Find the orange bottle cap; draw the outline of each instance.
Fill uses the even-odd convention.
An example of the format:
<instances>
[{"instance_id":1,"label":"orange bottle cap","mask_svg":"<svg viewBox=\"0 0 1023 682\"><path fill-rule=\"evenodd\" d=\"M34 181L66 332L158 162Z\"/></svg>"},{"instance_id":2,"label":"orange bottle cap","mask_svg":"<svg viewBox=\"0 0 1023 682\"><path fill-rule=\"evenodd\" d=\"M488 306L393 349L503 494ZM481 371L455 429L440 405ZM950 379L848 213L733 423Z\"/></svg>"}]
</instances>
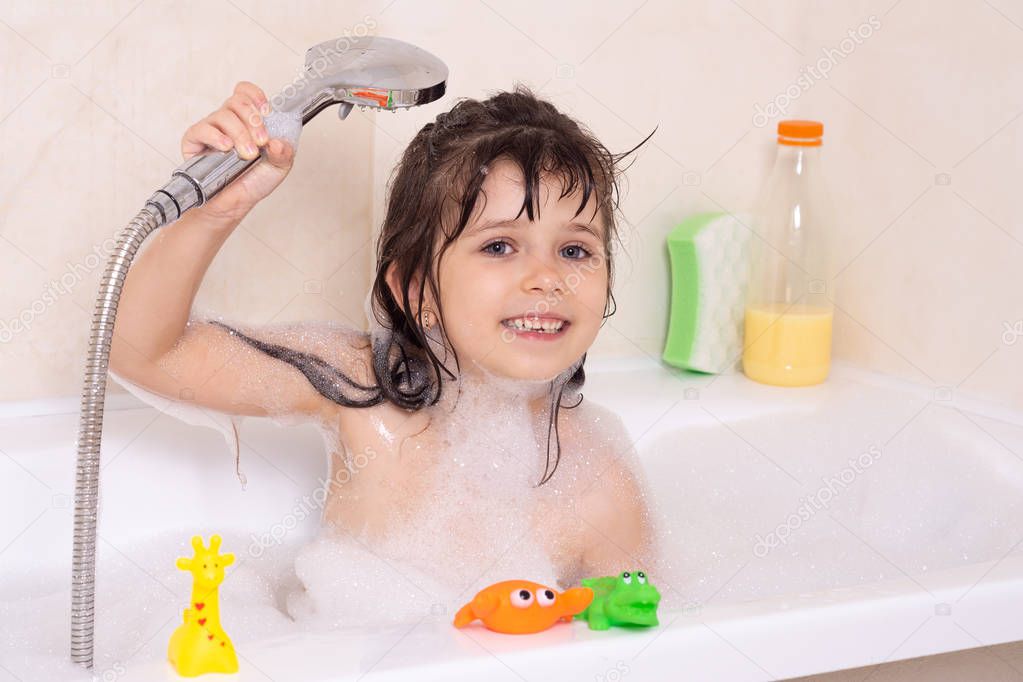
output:
<instances>
[{"instance_id":1,"label":"orange bottle cap","mask_svg":"<svg viewBox=\"0 0 1023 682\"><path fill-rule=\"evenodd\" d=\"M822 145L823 123L818 121L804 120L785 120L778 123L778 143L795 146L818 146Z\"/></svg>"}]
</instances>

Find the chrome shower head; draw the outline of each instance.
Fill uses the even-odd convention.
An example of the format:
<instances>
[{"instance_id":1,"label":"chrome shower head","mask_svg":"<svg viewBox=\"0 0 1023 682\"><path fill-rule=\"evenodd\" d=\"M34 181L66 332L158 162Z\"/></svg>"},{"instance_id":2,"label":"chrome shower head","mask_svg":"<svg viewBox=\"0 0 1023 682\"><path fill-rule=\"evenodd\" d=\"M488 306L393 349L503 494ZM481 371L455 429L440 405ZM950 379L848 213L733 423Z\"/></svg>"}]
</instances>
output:
<instances>
[{"instance_id":1,"label":"chrome shower head","mask_svg":"<svg viewBox=\"0 0 1023 682\"><path fill-rule=\"evenodd\" d=\"M340 105L339 117L344 120L355 106L394 111L435 101L445 94L448 71L446 65L435 56L413 45L394 39L376 36L345 37L315 45L306 52L304 72L270 99L273 113L285 128L298 130L321 111L334 104ZM162 226L175 221L187 211L206 202L258 161L260 157L245 160L233 149L227 151L210 151L193 156L176 168L169 183L152 195L147 204Z\"/></svg>"},{"instance_id":2,"label":"chrome shower head","mask_svg":"<svg viewBox=\"0 0 1023 682\"><path fill-rule=\"evenodd\" d=\"M304 74L270 101L274 109L283 112L301 112L303 125L325 108L334 104L342 105L338 114L343 120L354 106L378 108L394 111L435 101L445 94L448 71L446 65L435 56L416 46L386 37L367 36L354 38L342 38L317 44L306 51Z\"/></svg>"}]
</instances>

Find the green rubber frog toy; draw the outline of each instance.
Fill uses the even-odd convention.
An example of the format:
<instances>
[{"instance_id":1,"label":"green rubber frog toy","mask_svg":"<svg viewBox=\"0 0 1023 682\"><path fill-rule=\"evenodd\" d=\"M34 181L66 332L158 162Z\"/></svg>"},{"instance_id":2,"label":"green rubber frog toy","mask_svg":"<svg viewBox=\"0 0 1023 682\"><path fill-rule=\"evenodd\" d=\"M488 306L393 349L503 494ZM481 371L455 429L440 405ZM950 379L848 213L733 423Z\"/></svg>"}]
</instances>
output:
<instances>
[{"instance_id":1,"label":"green rubber frog toy","mask_svg":"<svg viewBox=\"0 0 1023 682\"><path fill-rule=\"evenodd\" d=\"M591 588L595 594L588 608L574 617L587 620L590 630L607 630L610 626L629 627L646 627L658 625L657 610L661 597L656 587L648 582L646 574L641 571L632 572L626 571L616 576L585 578L581 580L582 586Z\"/></svg>"}]
</instances>

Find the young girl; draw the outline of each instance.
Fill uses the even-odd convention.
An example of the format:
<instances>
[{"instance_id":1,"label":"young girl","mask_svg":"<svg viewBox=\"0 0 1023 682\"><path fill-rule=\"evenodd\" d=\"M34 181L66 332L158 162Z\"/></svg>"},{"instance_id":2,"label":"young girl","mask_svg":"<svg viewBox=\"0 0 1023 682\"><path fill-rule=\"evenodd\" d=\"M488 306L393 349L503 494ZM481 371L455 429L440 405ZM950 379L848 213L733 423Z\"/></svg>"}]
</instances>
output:
<instances>
[{"instance_id":1,"label":"young girl","mask_svg":"<svg viewBox=\"0 0 1023 682\"><path fill-rule=\"evenodd\" d=\"M323 524L387 560L409 561L465 590L502 566L495 579L522 578L543 582L544 565L562 589L582 577L650 568L653 529L627 435L615 415L583 399L584 359L610 307L618 164L627 154L613 155L581 126L523 87L480 101L466 98L422 128L405 151L390 183L386 217L377 246L376 276L367 303L368 332L328 322L248 327L189 317L192 302L213 257L247 213L282 182L293 165L294 150L285 140L269 138L261 117L270 111L262 89L242 81L220 109L187 129L182 142L183 156L235 147L245 159L266 152L254 168L207 203L155 234L130 270L120 304L110 359L111 371L148 391L228 414L316 421L328 436L330 469Z\"/></svg>"}]
</instances>

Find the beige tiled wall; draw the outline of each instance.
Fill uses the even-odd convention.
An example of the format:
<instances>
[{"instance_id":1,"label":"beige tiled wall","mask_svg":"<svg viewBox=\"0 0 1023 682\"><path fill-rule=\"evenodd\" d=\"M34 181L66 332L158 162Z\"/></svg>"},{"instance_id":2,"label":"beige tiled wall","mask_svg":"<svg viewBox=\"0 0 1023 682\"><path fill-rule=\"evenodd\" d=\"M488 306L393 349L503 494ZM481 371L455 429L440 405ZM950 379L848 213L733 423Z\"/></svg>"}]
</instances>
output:
<instances>
[{"instance_id":1,"label":"beige tiled wall","mask_svg":"<svg viewBox=\"0 0 1023 682\"><path fill-rule=\"evenodd\" d=\"M307 47L356 29L372 12L371 3L304 3L307 12L282 11L279 3L136 0L129 2L17 2L0 4L0 150L0 174L0 257L5 265L0 302L0 364L4 378L1 399L12 400L79 394L92 309L110 238L118 233L181 161L180 140L186 128L221 105L239 80L252 80L272 94L300 72ZM368 117L352 115L344 124L324 114L304 130L294 171L277 192L255 209L223 247L197 296L196 306L255 324L308 318L336 319L360 326L369 262L362 255L370 232L374 128Z\"/></svg>"},{"instance_id":2,"label":"beige tiled wall","mask_svg":"<svg viewBox=\"0 0 1023 682\"><path fill-rule=\"evenodd\" d=\"M619 264L618 312L607 324L592 354L659 354L667 323L668 273L663 236L692 211L747 209L772 158L778 118L817 118L826 122L824 158L836 205L836 359L1023 408L1023 221L1011 207L1023 156L1023 9L1002 0L971 2L912 0L809 2L638 0L590 3L377 0L351 3L305 2L286 8L272 2L140 2L94 4L74 17L63 3L7 3L0 12L2 193L0 197L0 250L7 265L0 317L6 323L30 310L31 327L1 344L5 400L77 393L97 267L48 305L44 288L126 221L179 160L178 142L186 126L221 103L237 80L248 78L270 89L291 79L306 47L359 26L419 45L443 58L451 70L448 96L435 105L393 115L356 112L343 125L324 114L305 131L296 170L279 192L258 208L226 245L198 296L200 306L251 322L326 317L362 325L362 306L371 276L373 231L383 218L384 184L408 139L460 96L478 97L525 82L588 125L614 152L629 149L660 126L630 171L623 205L628 252ZM795 94L782 116L755 117L787 90Z\"/></svg>"}]
</instances>

